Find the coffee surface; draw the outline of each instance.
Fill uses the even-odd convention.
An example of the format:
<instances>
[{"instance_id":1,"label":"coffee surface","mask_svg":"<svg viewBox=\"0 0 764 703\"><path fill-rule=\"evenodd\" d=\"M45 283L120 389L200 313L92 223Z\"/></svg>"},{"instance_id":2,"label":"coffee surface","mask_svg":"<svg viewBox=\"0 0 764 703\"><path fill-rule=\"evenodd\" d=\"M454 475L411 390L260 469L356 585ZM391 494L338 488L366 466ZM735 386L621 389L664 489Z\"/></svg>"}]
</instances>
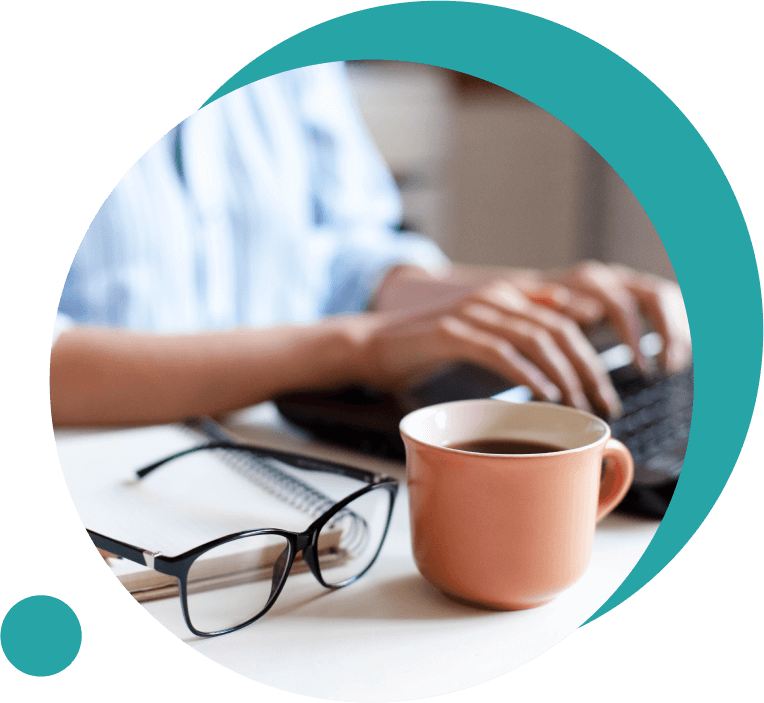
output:
<instances>
[{"instance_id":1,"label":"coffee surface","mask_svg":"<svg viewBox=\"0 0 764 703\"><path fill-rule=\"evenodd\" d=\"M510 454L514 455L535 454L540 454L564 451L564 447L541 442L507 439L478 439L444 445L448 448L465 451L490 454Z\"/></svg>"}]
</instances>

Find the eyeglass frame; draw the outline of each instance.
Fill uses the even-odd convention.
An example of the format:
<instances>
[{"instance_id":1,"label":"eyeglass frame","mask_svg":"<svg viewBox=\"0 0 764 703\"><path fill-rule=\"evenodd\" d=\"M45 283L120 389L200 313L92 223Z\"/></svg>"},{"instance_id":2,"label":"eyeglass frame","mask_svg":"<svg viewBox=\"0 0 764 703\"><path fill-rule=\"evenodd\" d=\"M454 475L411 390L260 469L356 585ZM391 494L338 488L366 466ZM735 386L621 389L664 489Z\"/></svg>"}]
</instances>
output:
<instances>
[{"instance_id":1,"label":"eyeglass frame","mask_svg":"<svg viewBox=\"0 0 764 703\"><path fill-rule=\"evenodd\" d=\"M86 531L97 548L178 579L179 595L186 625L194 635L202 637L215 637L239 630L257 621L269 611L282 591L297 555L302 552L304 560L313 575L323 587L334 590L351 585L364 575L376 561L387 536L398 490L398 480L390 476L334 462L320 460L298 454L231 442L211 442L173 454L137 471L137 478L142 479L159 467L184 456L198 451L219 449L245 452L259 457L275 459L295 468L337 474L365 482L366 486L348 495L315 520L302 533L275 528L261 528L237 532L215 539L175 556L165 556L160 552L141 548L106 536L89 529ZM191 621L188 605L188 574L194 562L204 553L227 543L248 537L268 534L279 535L287 540L289 551L288 560L277 588L273 589L264 608L253 617L234 627L207 633L196 629ZM329 584L323 579L318 561L318 539L321 529L340 511L353 501L374 490L388 490L390 505L383 533L373 558L360 573L338 584Z\"/></svg>"}]
</instances>

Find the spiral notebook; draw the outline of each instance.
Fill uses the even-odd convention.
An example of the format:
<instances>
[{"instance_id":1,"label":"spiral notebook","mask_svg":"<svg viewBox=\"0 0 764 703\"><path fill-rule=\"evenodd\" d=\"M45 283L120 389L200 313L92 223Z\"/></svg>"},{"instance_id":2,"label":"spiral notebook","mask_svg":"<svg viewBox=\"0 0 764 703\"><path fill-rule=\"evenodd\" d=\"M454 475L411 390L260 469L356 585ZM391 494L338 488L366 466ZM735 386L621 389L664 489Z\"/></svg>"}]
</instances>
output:
<instances>
[{"instance_id":1,"label":"spiral notebook","mask_svg":"<svg viewBox=\"0 0 764 703\"><path fill-rule=\"evenodd\" d=\"M298 470L272 460L256 460L237 452L199 452L169 463L142 480L136 478L136 470L172 454L207 442L200 432L180 424L130 429L57 433L56 440L60 461L69 490L82 521L88 529L142 548L173 556L217 538L240 531L268 527L276 527L293 531L303 531L325 507L338 500L304 481ZM123 584L140 602L177 595L177 580L127 560L109 558L108 563ZM270 576L276 555L263 554L260 560L261 573L244 573L237 567L240 557L234 548L229 554L210 559L204 565L205 588L221 588L238 583L237 579ZM344 558L340 547L341 531L335 530L322 538L321 549L339 564ZM293 573L308 570L299 555L292 568ZM332 494L331 478L326 489Z\"/></svg>"}]
</instances>

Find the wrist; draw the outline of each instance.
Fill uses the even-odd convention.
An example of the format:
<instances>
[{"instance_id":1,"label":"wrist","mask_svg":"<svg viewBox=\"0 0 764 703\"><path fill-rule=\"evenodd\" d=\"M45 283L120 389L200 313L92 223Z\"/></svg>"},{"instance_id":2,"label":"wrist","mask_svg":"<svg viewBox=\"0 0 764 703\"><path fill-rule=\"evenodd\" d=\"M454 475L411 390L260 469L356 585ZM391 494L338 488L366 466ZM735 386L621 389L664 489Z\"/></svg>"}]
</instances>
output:
<instances>
[{"instance_id":1,"label":"wrist","mask_svg":"<svg viewBox=\"0 0 764 703\"><path fill-rule=\"evenodd\" d=\"M426 270L416 265L404 264L399 264L391 267L384 275L380 283L375 290L366 308L370 312L395 308L399 290L406 285L406 281L413 279L420 280L431 278L431 274Z\"/></svg>"},{"instance_id":2,"label":"wrist","mask_svg":"<svg viewBox=\"0 0 764 703\"><path fill-rule=\"evenodd\" d=\"M412 303L416 301L421 285L437 279L428 270L409 264L400 264L388 270L375 292L367 309L368 312L399 310L410 307Z\"/></svg>"},{"instance_id":3,"label":"wrist","mask_svg":"<svg viewBox=\"0 0 764 703\"><path fill-rule=\"evenodd\" d=\"M344 384L356 384L364 386L376 386L381 372L376 349L379 330L392 319L390 313L375 312L335 319L338 324L337 333L340 339L339 346L345 350L343 366Z\"/></svg>"}]
</instances>

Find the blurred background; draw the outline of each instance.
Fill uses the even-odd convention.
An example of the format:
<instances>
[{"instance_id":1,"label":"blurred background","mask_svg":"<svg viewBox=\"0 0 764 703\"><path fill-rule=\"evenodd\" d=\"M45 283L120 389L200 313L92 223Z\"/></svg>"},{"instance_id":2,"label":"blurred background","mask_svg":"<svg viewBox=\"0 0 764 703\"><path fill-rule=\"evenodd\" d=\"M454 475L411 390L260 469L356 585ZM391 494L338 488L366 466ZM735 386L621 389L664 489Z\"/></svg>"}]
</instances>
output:
<instances>
[{"instance_id":1,"label":"blurred background","mask_svg":"<svg viewBox=\"0 0 764 703\"><path fill-rule=\"evenodd\" d=\"M676 280L667 254L650 220L623 181L589 145L553 116L513 93L470 76L430 66L396 62L359 61L346 64L356 102L377 145L398 183L404 203L404 227L432 237L452 260L467 263L546 268L569 266L585 258L616 262Z\"/></svg>"}]
</instances>

